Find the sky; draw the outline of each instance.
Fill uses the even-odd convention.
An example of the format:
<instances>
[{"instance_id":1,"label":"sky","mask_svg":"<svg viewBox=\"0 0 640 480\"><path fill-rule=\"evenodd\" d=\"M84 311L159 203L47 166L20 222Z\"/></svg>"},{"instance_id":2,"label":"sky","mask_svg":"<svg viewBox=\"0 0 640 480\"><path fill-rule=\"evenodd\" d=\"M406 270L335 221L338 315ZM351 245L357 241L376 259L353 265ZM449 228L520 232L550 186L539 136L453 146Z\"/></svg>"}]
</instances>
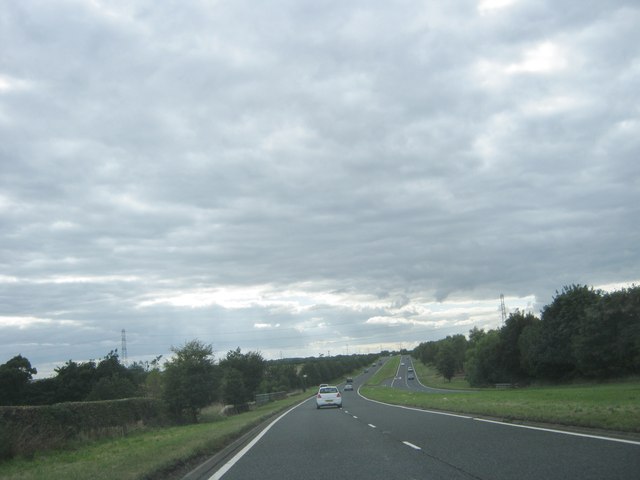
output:
<instances>
[{"instance_id":1,"label":"sky","mask_svg":"<svg viewBox=\"0 0 640 480\"><path fill-rule=\"evenodd\" d=\"M45 377L68 360L100 359L116 348L122 356L122 329L126 336L127 362L151 360L195 338L212 346L217 359L236 348L259 351L266 359L377 352L501 325L500 294L509 313L518 309L538 315L564 285L581 284L612 290L640 282L640 8L637 0L484 0L478 1L140 0L0 0L0 364L21 353Z\"/></svg>"}]
</instances>

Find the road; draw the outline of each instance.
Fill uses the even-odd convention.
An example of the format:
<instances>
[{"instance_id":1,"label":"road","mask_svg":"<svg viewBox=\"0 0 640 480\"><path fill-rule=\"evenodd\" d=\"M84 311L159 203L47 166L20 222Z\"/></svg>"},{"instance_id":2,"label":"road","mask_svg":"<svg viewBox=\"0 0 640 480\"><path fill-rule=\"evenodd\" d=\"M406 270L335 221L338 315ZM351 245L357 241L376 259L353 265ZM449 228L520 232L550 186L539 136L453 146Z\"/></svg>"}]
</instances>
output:
<instances>
[{"instance_id":1,"label":"road","mask_svg":"<svg viewBox=\"0 0 640 480\"><path fill-rule=\"evenodd\" d=\"M210 472L204 478L230 480L260 479L265 480L348 478L353 479L403 479L564 479L639 479L640 465L640 443L617 441L489 422L471 417L438 413L385 405L362 398L357 391L358 387L372 372L354 378L356 391L343 393L343 409L336 408L317 410L313 397L289 411L272 424L241 457L226 465L216 474ZM421 388L409 382L398 382L398 388Z\"/></svg>"},{"instance_id":2,"label":"road","mask_svg":"<svg viewBox=\"0 0 640 480\"><path fill-rule=\"evenodd\" d=\"M386 380L383 384L398 389L416 391L428 393L450 393L454 392L463 393L468 393L470 390L463 390L439 389L430 387L423 385L417 377L413 379L409 379L410 367L412 373L414 368L413 361L410 356L403 356L398 369L395 378Z\"/></svg>"}]
</instances>

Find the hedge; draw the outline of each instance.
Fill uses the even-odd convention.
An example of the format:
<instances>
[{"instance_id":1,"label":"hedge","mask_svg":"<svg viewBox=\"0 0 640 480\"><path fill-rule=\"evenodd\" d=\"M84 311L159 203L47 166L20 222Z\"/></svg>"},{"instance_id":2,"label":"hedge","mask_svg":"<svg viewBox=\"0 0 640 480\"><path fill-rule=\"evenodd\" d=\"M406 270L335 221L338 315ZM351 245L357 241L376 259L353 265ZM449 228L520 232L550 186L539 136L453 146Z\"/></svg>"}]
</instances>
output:
<instances>
[{"instance_id":1,"label":"hedge","mask_svg":"<svg viewBox=\"0 0 640 480\"><path fill-rule=\"evenodd\" d=\"M125 434L129 429L149 425L164 423L166 418L162 403L157 400L148 398L133 398L129 399L89 402L73 402L42 406L0 406L0 460L19 455L29 455L37 451L61 447L73 440L104 437Z\"/></svg>"}]
</instances>

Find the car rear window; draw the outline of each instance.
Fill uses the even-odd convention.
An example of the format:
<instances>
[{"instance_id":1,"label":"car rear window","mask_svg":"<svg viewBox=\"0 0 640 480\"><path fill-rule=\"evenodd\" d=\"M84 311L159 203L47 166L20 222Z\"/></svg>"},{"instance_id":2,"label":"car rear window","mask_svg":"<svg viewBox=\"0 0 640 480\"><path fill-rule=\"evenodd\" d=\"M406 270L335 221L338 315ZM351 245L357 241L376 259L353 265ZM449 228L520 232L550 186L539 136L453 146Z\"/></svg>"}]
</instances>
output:
<instances>
[{"instance_id":1,"label":"car rear window","mask_svg":"<svg viewBox=\"0 0 640 480\"><path fill-rule=\"evenodd\" d=\"M334 387L324 387L320 389L320 393L337 393L338 389Z\"/></svg>"}]
</instances>

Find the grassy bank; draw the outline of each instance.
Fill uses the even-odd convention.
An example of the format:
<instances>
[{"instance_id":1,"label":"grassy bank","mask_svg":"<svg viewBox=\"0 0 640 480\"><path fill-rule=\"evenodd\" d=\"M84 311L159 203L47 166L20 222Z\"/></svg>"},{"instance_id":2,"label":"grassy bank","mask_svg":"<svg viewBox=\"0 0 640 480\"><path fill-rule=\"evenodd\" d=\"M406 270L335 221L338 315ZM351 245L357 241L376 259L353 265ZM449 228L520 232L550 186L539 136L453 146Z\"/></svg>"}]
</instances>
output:
<instances>
[{"instance_id":1,"label":"grassy bank","mask_svg":"<svg viewBox=\"0 0 640 480\"><path fill-rule=\"evenodd\" d=\"M374 386L380 385L385 379L392 378L394 377L398 369L400 362L400 356L396 356L387 360L380 369L378 369L372 377L368 380L367 384Z\"/></svg>"},{"instance_id":2,"label":"grassy bank","mask_svg":"<svg viewBox=\"0 0 640 480\"><path fill-rule=\"evenodd\" d=\"M394 375L395 371L385 373L361 389L362 394L369 398L389 403L454 412L494 417L508 420L536 422L601 429L640 434L640 384L639 380L607 384L595 384L547 387L536 387L508 390L487 389L460 393L453 392L442 394L411 392L380 386L381 381ZM435 387L461 388L466 386L461 381L451 384L433 380L434 372L416 362L417 372L423 384Z\"/></svg>"},{"instance_id":3,"label":"grassy bank","mask_svg":"<svg viewBox=\"0 0 640 480\"><path fill-rule=\"evenodd\" d=\"M35 454L32 458L17 458L0 464L0 477L4 480L69 480L90 478L96 480L158 478L161 472L203 455L211 455L242 434L276 413L309 397L313 392L309 392L265 405L247 413L231 417L221 418L211 414L203 416L208 420L199 424L159 429L136 433L119 439L98 441L76 449Z\"/></svg>"},{"instance_id":4,"label":"grassy bank","mask_svg":"<svg viewBox=\"0 0 640 480\"><path fill-rule=\"evenodd\" d=\"M449 381L439 374L435 368L429 365L424 365L420 360L414 360L413 365L417 376L424 385L435 388L448 389L472 389L472 388L465 378L464 374L456 375Z\"/></svg>"}]
</instances>

